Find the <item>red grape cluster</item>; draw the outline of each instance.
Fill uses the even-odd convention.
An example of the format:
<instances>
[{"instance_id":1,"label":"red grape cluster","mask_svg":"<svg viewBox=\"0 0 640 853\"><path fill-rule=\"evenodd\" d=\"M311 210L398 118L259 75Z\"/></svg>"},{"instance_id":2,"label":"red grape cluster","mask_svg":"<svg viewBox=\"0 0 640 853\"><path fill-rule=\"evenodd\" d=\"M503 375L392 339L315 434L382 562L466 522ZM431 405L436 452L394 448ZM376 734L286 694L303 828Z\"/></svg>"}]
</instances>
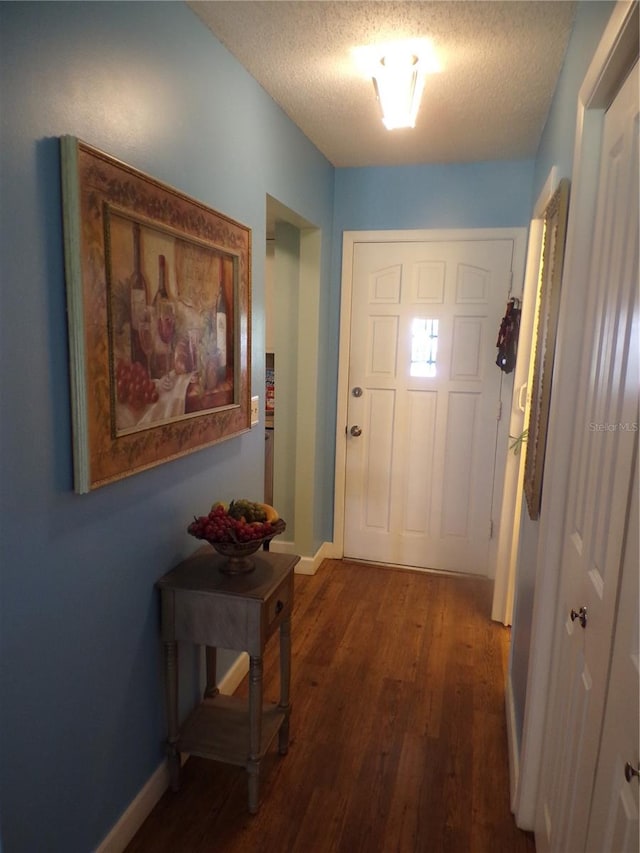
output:
<instances>
[{"instance_id":1,"label":"red grape cluster","mask_svg":"<svg viewBox=\"0 0 640 853\"><path fill-rule=\"evenodd\" d=\"M188 527L188 533L196 538L219 543L241 543L265 538L274 533L273 525L269 522L247 522L244 517L236 518L230 516L224 506L218 505L212 508L208 515L195 517Z\"/></svg>"},{"instance_id":2,"label":"red grape cluster","mask_svg":"<svg viewBox=\"0 0 640 853\"><path fill-rule=\"evenodd\" d=\"M140 408L145 405L157 402L159 395L155 383L150 379L147 369L139 362L130 363L124 360L119 360L116 366L116 390L118 402L129 405L135 408Z\"/></svg>"}]
</instances>

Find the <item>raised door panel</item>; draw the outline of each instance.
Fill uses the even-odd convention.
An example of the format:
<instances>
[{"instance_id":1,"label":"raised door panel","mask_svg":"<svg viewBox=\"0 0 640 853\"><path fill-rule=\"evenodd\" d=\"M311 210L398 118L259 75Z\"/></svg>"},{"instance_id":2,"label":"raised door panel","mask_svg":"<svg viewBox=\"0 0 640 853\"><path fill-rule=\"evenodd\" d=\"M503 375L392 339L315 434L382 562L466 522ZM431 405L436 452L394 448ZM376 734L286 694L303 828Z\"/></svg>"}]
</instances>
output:
<instances>
[{"instance_id":1,"label":"raised door panel","mask_svg":"<svg viewBox=\"0 0 640 853\"><path fill-rule=\"evenodd\" d=\"M407 397L408 412L407 417L407 440L403 447L404 451L402 466L405 474L401 479L403 484L402 509L400 522L403 533L427 535L431 512L431 486L433 475L433 449L435 437L437 406L437 396L435 392L423 391L409 391ZM422 452L417 452L415 448L423 446Z\"/></svg>"},{"instance_id":2,"label":"raised door panel","mask_svg":"<svg viewBox=\"0 0 640 853\"><path fill-rule=\"evenodd\" d=\"M364 452L364 489L366 496L363 525L370 535L374 530L386 532L389 528L389 504L390 500L395 404L395 392L391 390L371 390L368 396L367 416L364 422L362 447Z\"/></svg>"}]
</instances>

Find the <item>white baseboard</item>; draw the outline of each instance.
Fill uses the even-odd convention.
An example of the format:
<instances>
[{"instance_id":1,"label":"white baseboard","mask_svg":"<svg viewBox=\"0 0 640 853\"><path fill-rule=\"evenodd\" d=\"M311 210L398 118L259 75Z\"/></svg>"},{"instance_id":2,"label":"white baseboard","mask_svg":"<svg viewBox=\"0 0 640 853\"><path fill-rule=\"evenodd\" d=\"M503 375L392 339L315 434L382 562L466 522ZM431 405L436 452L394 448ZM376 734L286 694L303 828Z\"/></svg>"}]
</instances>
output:
<instances>
[{"instance_id":1,"label":"white baseboard","mask_svg":"<svg viewBox=\"0 0 640 853\"><path fill-rule=\"evenodd\" d=\"M240 684L249 671L249 655L245 652L241 652L238 656L230 668L218 683L218 688L221 694L232 695Z\"/></svg>"},{"instance_id":2,"label":"white baseboard","mask_svg":"<svg viewBox=\"0 0 640 853\"><path fill-rule=\"evenodd\" d=\"M309 557L301 557L295 568L295 573L303 575L314 575L324 559L332 556L332 544L328 542L324 542L313 556ZM273 540L270 545L270 549L275 553L279 553L292 554L296 553L294 542L278 540Z\"/></svg>"},{"instance_id":3,"label":"white baseboard","mask_svg":"<svg viewBox=\"0 0 640 853\"><path fill-rule=\"evenodd\" d=\"M510 673L507 679L505 695L505 703L508 749L509 776L510 784L510 802L511 810L515 815L517 800L516 801L519 776L519 771L520 755L515 712L515 706L511 678Z\"/></svg>"},{"instance_id":4,"label":"white baseboard","mask_svg":"<svg viewBox=\"0 0 640 853\"><path fill-rule=\"evenodd\" d=\"M166 761L163 761L158 767L96 850L96 853L122 853L163 794L169 786L169 774Z\"/></svg>"},{"instance_id":5,"label":"white baseboard","mask_svg":"<svg viewBox=\"0 0 640 853\"><path fill-rule=\"evenodd\" d=\"M164 759L130 804L106 837L96 849L95 853L122 853L140 828L150 813L169 786L169 774L167 764ZM247 653L243 652L238 657L218 684L221 693L228 695L233 694L249 670L249 658ZM182 762L188 758L188 754L182 754Z\"/></svg>"}]
</instances>

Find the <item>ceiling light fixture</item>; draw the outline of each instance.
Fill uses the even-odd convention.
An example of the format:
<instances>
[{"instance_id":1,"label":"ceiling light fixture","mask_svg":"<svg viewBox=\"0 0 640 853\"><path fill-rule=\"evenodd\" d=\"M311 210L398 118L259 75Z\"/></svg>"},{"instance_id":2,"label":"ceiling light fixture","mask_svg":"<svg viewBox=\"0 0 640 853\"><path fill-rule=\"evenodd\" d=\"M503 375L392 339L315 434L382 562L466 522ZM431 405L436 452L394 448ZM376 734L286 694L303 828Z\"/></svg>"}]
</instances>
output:
<instances>
[{"instance_id":1,"label":"ceiling light fixture","mask_svg":"<svg viewBox=\"0 0 640 853\"><path fill-rule=\"evenodd\" d=\"M396 42L353 48L353 53L356 63L363 75L373 80L374 89L381 108L384 126L389 130L407 127L415 127L416 120L426 75L440 71L442 67L436 58L430 39L411 39Z\"/></svg>"},{"instance_id":2,"label":"ceiling light fixture","mask_svg":"<svg viewBox=\"0 0 640 853\"><path fill-rule=\"evenodd\" d=\"M382 57L373 73L373 85L381 108L383 123L388 130L403 128L414 128L424 85L424 74L419 57L414 54L401 51L394 51Z\"/></svg>"}]
</instances>

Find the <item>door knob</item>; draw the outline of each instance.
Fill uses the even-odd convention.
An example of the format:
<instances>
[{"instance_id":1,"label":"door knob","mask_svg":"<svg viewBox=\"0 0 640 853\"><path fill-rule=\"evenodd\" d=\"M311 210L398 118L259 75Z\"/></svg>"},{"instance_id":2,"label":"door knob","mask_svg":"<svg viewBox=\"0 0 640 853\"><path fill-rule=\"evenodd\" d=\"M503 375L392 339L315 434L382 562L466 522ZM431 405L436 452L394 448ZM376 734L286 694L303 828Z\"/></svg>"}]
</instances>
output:
<instances>
[{"instance_id":1,"label":"door knob","mask_svg":"<svg viewBox=\"0 0 640 853\"><path fill-rule=\"evenodd\" d=\"M359 437L362 433L362 429L357 425L353 425L350 430L350 434L355 437Z\"/></svg>"},{"instance_id":2,"label":"door knob","mask_svg":"<svg viewBox=\"0 0 640 853\"><path fill-rule=\"evenodd\" d=\"M587 622L587 606L582 606L577 612L572 609L570 615L572 622L578 619L582 627L582 628L586 628Z\"/></svg>"},{"instance_id":3,"label":"door knob","mask_svg":"<svg viewBox=\"0 0 640 853\"><path fill-rule=\"evenodd\" d=\"M624 768L624 772L627 782L631 782L634 777L640 778L640 770L633 767L628 761Z\"/></svg>"}]
</instances>

